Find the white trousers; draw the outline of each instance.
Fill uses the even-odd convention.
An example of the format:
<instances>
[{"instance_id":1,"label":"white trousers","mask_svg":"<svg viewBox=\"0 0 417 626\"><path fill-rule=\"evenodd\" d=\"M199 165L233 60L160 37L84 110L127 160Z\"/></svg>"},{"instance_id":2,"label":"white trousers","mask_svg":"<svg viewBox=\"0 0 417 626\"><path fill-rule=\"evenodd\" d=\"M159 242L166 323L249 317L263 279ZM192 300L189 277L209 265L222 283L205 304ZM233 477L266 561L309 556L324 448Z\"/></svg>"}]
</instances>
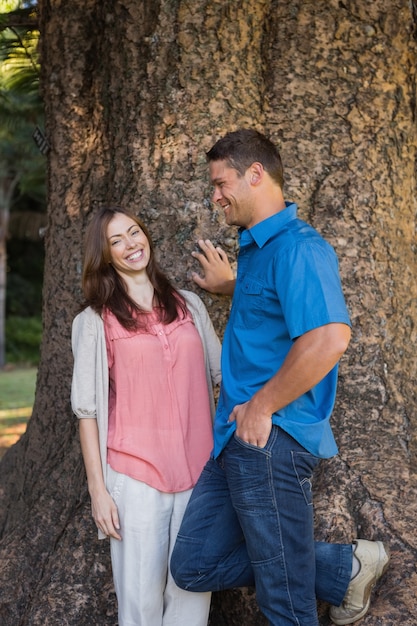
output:
<instances>
[{"instance_id":1,"label":"white trousers","mask_svg":"<svg viewBox=\"0 0 417 626\"><path fill-rule=\"evenodd\" d=\"M118 508L121 530L122 541L111 538L110 542L113 577L118 603L119 626L207 626L210 606L211 594L187 592L178 588L172 578L169 567L169 562L181 521L192 490L173 494L163 493L141 482L114 471L108 466L108 489Z\"/></svg>"}]
</instances>

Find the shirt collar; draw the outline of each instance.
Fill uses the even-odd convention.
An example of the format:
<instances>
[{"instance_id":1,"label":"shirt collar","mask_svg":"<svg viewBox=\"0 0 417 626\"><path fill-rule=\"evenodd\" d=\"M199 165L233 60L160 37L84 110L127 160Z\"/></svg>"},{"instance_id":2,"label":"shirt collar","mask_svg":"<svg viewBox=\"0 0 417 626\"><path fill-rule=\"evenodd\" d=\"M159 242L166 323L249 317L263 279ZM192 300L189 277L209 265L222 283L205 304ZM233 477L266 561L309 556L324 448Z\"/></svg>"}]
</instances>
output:
<instances>
[{"instance_id":1,"label":"shirt collar","mask_svg":"<svg viewBox=\"0 0 417 626\"><path fill-rule=\"evenodd\" d=\"M255 242L259 248L262 248L269 239L277 234L281 230L291 221L297 218L297 203L287 202L285 208L272 216L258 223L250 229L239 229L239 240L240 246L245 246Z\"/></svg>"}]
</instances>

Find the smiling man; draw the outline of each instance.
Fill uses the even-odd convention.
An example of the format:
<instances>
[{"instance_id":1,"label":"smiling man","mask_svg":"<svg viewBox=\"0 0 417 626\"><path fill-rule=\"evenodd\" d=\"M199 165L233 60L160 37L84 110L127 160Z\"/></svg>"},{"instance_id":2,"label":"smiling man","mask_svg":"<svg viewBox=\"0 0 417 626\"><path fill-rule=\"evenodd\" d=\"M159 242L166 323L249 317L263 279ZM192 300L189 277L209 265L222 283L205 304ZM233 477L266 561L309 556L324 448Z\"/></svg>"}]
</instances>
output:
<instances>
[{"instance_id":1,"label":"smiling man","mask_svg":"<svg viewBox=\"0 0 417 626\"><path fill-rule=\"evenodd\" d=\"M388 565L389 551L381 541L354 540L353 544L332 544L313 541L312 473L320 460L338 453L330 424L336 394L338 361L350 344L350 322L342 291L335 251L315 230L297 217L297 206L283 199L283 169L279 153L270 140L255 130L241 130L227 134L207 153L214 203L223 208L227 224L238 226L240 247L236 281L233 277L225 253L207 241L199 242L204 254L195 253L204 270L204 277L195 275L195 282L209 291L234 294L222 350L222 384L214 425L214 449L189 502L170 564L177 584L191 591L219 590L234 587L255 585L258 604L272 626L318 626L316 596L331 604L331 618L335 624L351 624L367 613L371 590Z\"/></svg>"}]
</instances>

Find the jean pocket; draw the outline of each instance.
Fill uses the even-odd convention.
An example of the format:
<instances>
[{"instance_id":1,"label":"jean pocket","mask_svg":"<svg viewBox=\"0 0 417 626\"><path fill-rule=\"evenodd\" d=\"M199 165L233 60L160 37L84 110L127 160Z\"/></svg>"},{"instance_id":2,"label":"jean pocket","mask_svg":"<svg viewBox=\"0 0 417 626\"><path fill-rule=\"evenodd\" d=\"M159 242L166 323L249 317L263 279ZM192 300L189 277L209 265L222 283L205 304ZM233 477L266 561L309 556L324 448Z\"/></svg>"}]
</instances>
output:
<instances>
[{"instance_id":1,"label":"jean pocket","mask_svg":"<svg viewBox=\"0 0 417 626\"><path fill-rule=\"evenodd\" d=\"M249 443L240 438L235 431L233 436L235 443L243 448L245 448L249 450L258 451L263 453L267 453L268 456L270 456L270 453L268 445L270 442L271 435L272 431L269 435L268 440L265 445L264 447L260 447L254 444Z\"/></svg>"},{"instance_id":2,"label":"jean pocket","mask_svg":"<svg viewBox=\"0 0 417 626\"><path fill-rule=\"evenodd\" d=\"M312 506L313 502L312 483L313 471L319 460L319 459L307 452L306 453L293 451L292 456L294 470L296 474L301 491L307 505Z\"/></svg>"}]
</instances>

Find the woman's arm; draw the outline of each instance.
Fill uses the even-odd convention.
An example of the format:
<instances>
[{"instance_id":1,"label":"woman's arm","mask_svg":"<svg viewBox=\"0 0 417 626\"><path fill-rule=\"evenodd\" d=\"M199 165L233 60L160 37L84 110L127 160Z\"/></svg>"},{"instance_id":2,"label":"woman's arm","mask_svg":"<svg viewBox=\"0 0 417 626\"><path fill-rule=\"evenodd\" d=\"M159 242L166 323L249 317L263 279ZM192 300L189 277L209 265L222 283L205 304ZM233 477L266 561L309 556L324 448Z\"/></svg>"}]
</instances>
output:
<instances>
[{"instance_id":1,"label":"woman's arm","mask_svg":"<svg viewBox=\"0 0 417 626\"><path fill-rule=\"evenodd\" d=\"M100 533L120 539L119 531L119 520L116 506L106 488L103 474L105 466L102 461L100 449L100 436L97 418L97 404L99 400L96 396L97 389L96 385L97 369L102 364L98 353L98 343L100 339L100 326L97 322L98 316L87 309L74 318L72 329L72 347L74 359L74 364L71 391L71 403L73 411L78 419L81 447L92 506L92 514ZM105 455L105 445L102 441L103 452ZM102 376L108 376L107 370Z\"/></svg>"},{"instance_id":2,"label":"woman's arm","mask_svg":"<svg viewBox=\"0 0 417 626\"><path fill-rule=\"evenodd\" d=\"M120 527L118 514L116 505L107 490L104 481L99 446L99 436L96 418L79 418L79 427L81 447L87 478L88 488L91 499L92 509L92 515L98 529L102 531L105 535L113 537L120 540L121 537L119 533Z\"/></svg>"}]
</instances>

